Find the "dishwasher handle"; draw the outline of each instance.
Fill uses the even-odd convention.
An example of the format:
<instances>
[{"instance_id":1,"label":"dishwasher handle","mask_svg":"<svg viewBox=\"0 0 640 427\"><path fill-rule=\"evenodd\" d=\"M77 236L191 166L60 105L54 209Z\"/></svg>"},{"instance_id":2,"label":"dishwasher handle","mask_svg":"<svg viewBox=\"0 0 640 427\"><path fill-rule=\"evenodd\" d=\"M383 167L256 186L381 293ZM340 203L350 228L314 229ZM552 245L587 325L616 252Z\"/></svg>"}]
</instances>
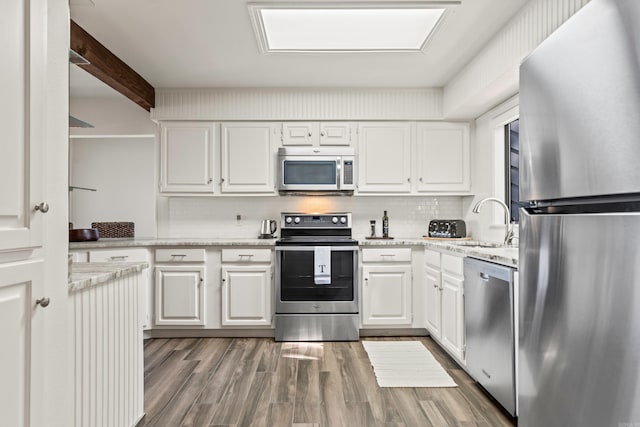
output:
<instances>
[{"instance_id":1,"label":"dishwasher handle","mask_svg":"<svg viewBox=\"0 0 640 427\"><path fill-rule=\"evenodd\" d=\"M481 279L485 281L489 281L490 280L490 276L486 273L480 272L479 275Z\"/></svg>"}]
</instances>

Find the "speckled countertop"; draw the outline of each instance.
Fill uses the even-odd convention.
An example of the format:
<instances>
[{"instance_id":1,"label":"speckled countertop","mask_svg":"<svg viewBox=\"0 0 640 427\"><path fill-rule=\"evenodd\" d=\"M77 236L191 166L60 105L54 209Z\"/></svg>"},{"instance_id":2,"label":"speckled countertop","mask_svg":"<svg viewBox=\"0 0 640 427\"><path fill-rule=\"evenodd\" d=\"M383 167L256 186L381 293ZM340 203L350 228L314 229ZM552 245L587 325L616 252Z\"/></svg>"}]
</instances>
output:
<instances>
[{"instance_id":1,"label":"speckled countertop","mask_svg":"<svg viewBox=\"0 0 640 427\"><path fill-rule=\"evenodd\" d=\"M130 263L77 263L75 262L71 264L71 280L68 285L68 292L75 292L89 287L98 285L116 279L139 272L148 267L148 263L144 262Z\"/></svg>"},{"instance_id":2,"label":"speckled countertop","mask_svg":"<svg viewBox=\"0 0 640 427\"><path fill-rule=\"evenodd\" d=\"M119 248L128 247L143 247L182 246L274 246L276 239L240 238L136 238L130 239L124 238L120 239L112 238L107 239L100 239L96 241L86 242L69 242L69 249Z\"/></svg>"},{"instance_id":3,"label":"speckled countertop","mask_svg":"<svg viewBox=\"0 0 640 427\"><path fill-rule=\"evenodd\" d=\"M386 240L369 240L355 236L361 247L390 246L423 246L433 250L453 252L466 256L487 260L515 268L518 268L518 248L512 247L503 247L496 243L490 243L466 240L458 241L445 240L441 241L433 240L425 240L421 238L397 238ZM102 239L92 242L77 242L68 244L70 249L121 248L128 247L202 246L275 246L275 239L239 238L137 238L133 239Z\"/></svg>"}]
</instances>

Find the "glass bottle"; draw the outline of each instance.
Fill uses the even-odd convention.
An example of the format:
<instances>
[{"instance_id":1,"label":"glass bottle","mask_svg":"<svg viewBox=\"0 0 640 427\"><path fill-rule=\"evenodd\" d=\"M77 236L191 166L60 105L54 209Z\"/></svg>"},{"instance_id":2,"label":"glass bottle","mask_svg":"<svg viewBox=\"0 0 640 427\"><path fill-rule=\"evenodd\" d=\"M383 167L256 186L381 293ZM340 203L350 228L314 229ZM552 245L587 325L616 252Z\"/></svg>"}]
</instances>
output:
<instances>
[{"instance_id":1,"label":"glass bottle","mask_svg":"<svg viewBox=\"0 0 640 427\"><path fill-rule=\"evenodd\" d=\"M389 219L387 213L385 209L384 214L382 220L382 237L384 238L388 238L389 236Z\"/></svg>"}]
</instances>

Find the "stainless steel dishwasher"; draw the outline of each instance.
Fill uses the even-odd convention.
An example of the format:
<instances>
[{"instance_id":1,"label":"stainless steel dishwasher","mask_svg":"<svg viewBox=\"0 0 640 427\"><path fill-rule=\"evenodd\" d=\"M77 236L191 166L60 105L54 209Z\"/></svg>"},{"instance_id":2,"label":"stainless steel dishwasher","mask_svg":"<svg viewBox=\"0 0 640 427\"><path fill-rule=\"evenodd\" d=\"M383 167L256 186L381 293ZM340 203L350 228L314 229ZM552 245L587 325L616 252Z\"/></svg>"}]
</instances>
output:
<instances>
[{"instance_id":1,"label":"stainless steel dishwasher","mask_svg":"<svg viewBox=\"0 0 640 427\"><path fill-rule=\"evenodd\" d=\"M466 339L466 367L470 375L479 383L513 416L517 416L516 395L516 342L517 336L514 306L514 269L474 258L464 258L464 300Z\"/></svg>"}]
</instances>

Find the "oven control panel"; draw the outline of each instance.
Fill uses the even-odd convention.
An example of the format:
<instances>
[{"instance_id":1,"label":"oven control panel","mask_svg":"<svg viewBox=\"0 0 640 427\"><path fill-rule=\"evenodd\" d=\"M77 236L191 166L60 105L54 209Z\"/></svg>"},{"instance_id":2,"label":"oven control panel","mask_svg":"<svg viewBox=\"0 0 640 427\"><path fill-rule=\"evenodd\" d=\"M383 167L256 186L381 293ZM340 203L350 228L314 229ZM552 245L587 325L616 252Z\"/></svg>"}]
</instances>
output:
<instances>
[{"instance_id":1,"label":"oven control panel","mask_svg":"<svg viewBox=\"0 0 640 427\"><path fill-rule=\"evenodd\" d=\"M351 228L351 213L340 213L318 214L283 213L281 214L281 228L308 228L343 229Z\"/></svg>"}]
</instances>

